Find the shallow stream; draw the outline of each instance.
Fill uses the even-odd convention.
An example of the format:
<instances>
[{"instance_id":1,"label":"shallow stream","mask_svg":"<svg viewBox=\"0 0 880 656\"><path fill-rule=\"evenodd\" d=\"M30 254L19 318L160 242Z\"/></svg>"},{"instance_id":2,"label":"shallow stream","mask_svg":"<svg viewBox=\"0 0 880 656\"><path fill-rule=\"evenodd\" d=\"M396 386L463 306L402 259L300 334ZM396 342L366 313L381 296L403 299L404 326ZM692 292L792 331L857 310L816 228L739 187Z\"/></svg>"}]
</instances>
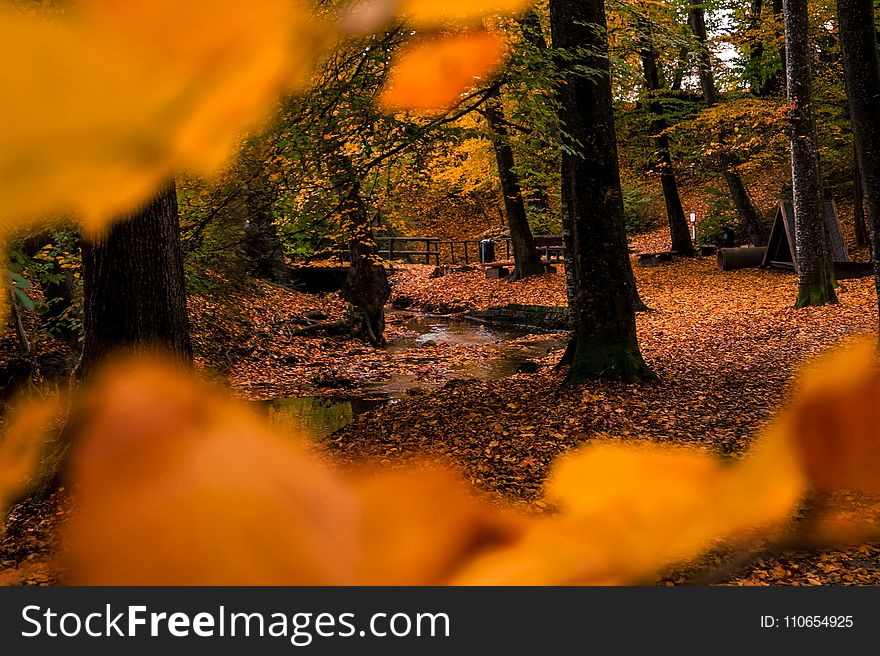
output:
<instances>
[{"instance_id":1,"label":"shallow stream","mask_svg":"<svg viewBox=\"0 0 880 656\"><path fill-rule=\"evenodd\" d=\"M536 340L514 341L528 334L529 330L492 326L465 319L397 312L388 314L388 323L396 325L399 335L388 340L387 350L412 352L412 358L418 358L421 347L432 344L467 345L495 344L494 354L489 358L451 367L446 380L461 379L497 380L514 374L524 362L541 358L558 345L558 339L552 335ZM384 381L372 385L360 397L343 399L321 396L290 397L264 402L272 421L282 424L286 430L316 440L323 438L348 424L358 415L397 401L413 388L434 388L446 382L428 383L411 374L397 374Z\"/></svg>"}]
</instances>

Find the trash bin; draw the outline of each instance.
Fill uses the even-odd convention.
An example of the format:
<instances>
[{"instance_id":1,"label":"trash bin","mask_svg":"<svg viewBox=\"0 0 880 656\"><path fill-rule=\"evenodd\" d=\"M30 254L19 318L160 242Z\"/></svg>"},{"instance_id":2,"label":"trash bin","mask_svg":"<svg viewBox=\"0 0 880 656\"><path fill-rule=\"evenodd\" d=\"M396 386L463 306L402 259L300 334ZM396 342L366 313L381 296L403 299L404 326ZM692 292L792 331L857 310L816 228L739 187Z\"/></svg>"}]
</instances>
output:
<instances>
[{"instance_id":1,"label":"trash bin","mask_svg":"<svg viewBox=\"0 0 880 656\"><path fill-rule=\"evenodd\" d=\"M495 243L493 239L484 239L480 241L480 263L485 264L490 263L495 261Z\"/></svg>"},{"instance_id":2,"label":"trash bin","mask_svg":"<svg viewBox=\"0 0 880 656\"><path fill-rule=\"evenodd\" d=\"M735 232L733 228L729 225L725 225L722 229L723 235L722 242L722 246L726 248L731 248L735 247Z\"/></svg>"}]
</instances>

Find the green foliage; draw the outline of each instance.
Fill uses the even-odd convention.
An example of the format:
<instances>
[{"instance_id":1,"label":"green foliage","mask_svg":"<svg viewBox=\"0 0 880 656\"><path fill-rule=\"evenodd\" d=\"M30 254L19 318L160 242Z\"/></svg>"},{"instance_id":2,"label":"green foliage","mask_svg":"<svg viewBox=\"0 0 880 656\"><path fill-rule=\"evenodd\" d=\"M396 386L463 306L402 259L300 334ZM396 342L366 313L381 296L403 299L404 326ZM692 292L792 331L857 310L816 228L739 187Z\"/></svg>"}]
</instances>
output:
<instances>
[{"instance_id":1,"label":"green foliage","mask_svg":"<svg viewBox=\"0 0 880 656\"><path fill-rule=\"evenodd\" d=\"M80 342L83 335L81 294L75 293L72 303L67 304L65 299L49 296L46 290L55 289L69 278L75 283L80 279L81 260L75 231L68 229L56 229L46 233L46 244L33 243L40 235L29 238L32 243L26 249L20 241L9 250L8 283L13 300L21 310L38 313L51 320L41 322L41 331L47 336L75 335ZM41 288L42 294L37 290L35 284ZM34 337L39 340L41 334Z\"/></svg>"},{"instance_id":2,"label":"green foliage","mask_svg":"<svg viewBox=\"0 0 880 656\"><path fill-rule=\"evenodd\" d=\"M657 203L657 197L638 186L623 184L622 189L627 234L636 234L645 232L656 227L658 222L654 210Z\"/></svg>"},{"instance_id":3,"label":"green foliage","mask_svg":"<svg viewBox=\"0 0 880 656\"><path fill-rule=\"evenodd\" d=\"M727 191L711 186L705 189L708 195L708 208L707 215L697 222L697 242L701 244L718 245L723 243L725 226L737 226L738 216Z\"/></svg>"}]
</instances>

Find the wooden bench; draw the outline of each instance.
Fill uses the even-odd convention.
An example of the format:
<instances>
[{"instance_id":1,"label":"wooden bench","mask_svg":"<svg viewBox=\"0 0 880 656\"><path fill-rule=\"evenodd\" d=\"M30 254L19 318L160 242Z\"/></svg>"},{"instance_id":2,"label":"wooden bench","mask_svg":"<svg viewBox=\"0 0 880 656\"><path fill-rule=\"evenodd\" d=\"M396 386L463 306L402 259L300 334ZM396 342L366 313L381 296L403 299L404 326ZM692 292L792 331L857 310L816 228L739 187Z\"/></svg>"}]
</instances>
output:
<instances>
[{"instance_id":1,"label":"wooden bench","mask_svg":"<svg viewBox=\"0 0 880 656\"><path fill-rule=\"evenodd\" d=\"M564 256L564 246L563 237L559 236L537 235L534 238L535 246L539 253L543 255L547 263L554 261L558 262L562 260Z\"/></svg>"},{"instance_id":2,"label":"wooden bench","mask_svg":"<svg viewBox=\"0 0 880 656\"><path fill-rule=\"evenodd\" d=\"M672 262L673 256L677 255L677 251L665 251L667 252L649 253L641 253L637 255L638 261L638 266L643 267L651 267L658 266L664 262Z\"/></svg>"},{"instance_id":3,"label":"wooden bench","mask_svg":"<svg viewBox=\"0 0 880 656\"><path fill-rule=\"evenodd\" d=\"M493 262L491 263L484 263L481 265L484 269L486 279L496 279L505 278L510 275L514 262Z\"/></svg>"},{"instance_id":4,"label":"wooden bench","mask_svg":"<svg viewBox=\"0 0 880 656\"><path fill-rule=\"evenodd\" d=\"M505 278L510 275L515 263L512 261L501 261L497 262L485 263L481 264L485 272L486 279L496 279ZM545 273L551 273L556 271L556 268L551 264L549 260L545 259L543 261Z\"/></svg>"}]
</instances>

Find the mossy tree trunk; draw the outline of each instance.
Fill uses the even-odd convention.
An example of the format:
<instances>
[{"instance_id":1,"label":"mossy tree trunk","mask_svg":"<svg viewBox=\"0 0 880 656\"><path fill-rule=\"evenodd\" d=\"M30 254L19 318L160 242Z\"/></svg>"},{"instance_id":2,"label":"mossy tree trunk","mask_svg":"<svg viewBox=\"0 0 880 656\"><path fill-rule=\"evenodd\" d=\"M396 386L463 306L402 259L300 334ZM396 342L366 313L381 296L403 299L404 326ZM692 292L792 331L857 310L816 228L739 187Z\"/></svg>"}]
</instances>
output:
<instances>
[{"instance_id":1,"label":"mossy tree trunk","mask_svg":"<svg viewBox=\"0 0 880 656\"><path fill-rule=\"evenodd\" d=\"M628 253L618 164L606 30L604 0L551 0L550 9L552 38L555 47L586 54L576 63L599 73L586 77L573 67L567 70L564 84L560 85L560 119L573 143L579 144L580 153L564 151L562 158L562 200L569 304L573 335L565 359L569 364L567 383L577 383L594 377L638 381L654 377L640 354L635 325L635 282Z\"/></svg>"},{"instance_id":2,"label":"mossy tree trunk","mask_svg":"<svg viewBox=\"0 0 880 656\"><path fill-rule=\"evenodd\" d=\"M798 271L798 292L796 307L823 305L837 302L831 255L830 238L824 215L824 198L819 165L818 142L812 92L811 52L809 37L807 0L785 0L784 7L786 42L786 73L790 120L790 140L793 200L795 218Z\"/></svg>"}]
</instances>

